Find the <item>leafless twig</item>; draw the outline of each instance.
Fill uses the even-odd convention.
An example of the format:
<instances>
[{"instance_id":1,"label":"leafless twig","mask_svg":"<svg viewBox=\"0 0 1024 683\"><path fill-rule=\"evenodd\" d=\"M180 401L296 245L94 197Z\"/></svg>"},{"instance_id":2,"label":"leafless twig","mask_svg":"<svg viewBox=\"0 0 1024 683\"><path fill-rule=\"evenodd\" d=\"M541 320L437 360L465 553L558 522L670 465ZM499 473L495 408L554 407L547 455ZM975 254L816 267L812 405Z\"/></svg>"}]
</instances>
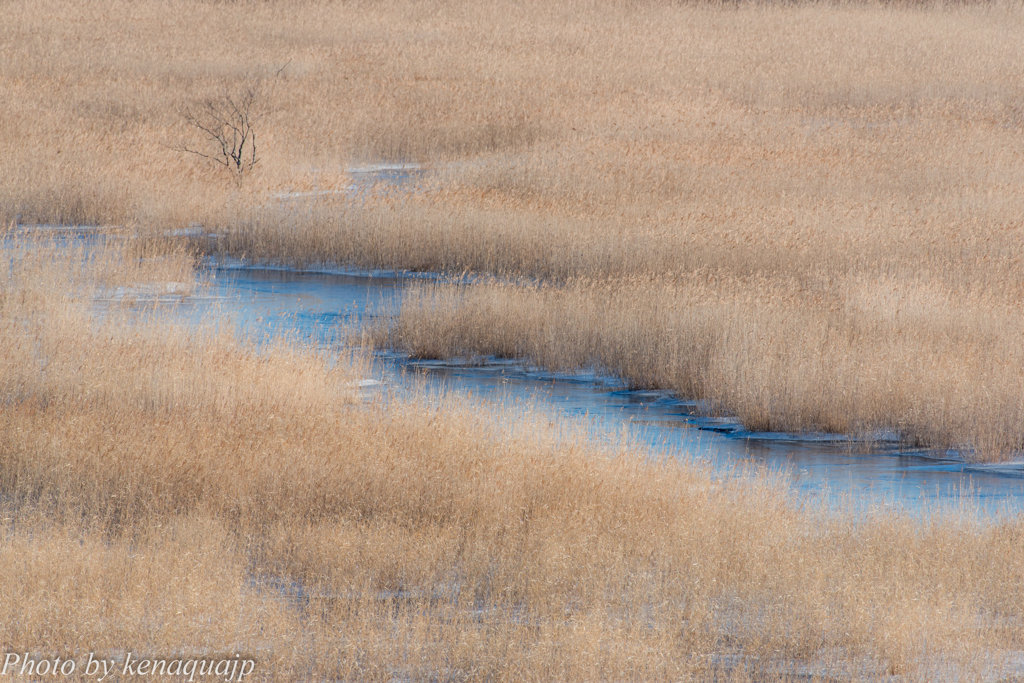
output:
<instances>
[{"instance_id":1,"label":"leafless twig","mask_svg":"<svg viewBox=\"0 0 1024 683\"><path fill-rule=\"evenodd\" d=\"M208 143L209 150L203 151L187 144L179 145L176 149L208 159L226 168L239 180L258 163L256 136L254 125L258 121L259 87L258 81L237 94L225 93L219 97L206 99L194 107L184 110L183 115L189 125L203 134Z\"/></svg>"}]
</instances>

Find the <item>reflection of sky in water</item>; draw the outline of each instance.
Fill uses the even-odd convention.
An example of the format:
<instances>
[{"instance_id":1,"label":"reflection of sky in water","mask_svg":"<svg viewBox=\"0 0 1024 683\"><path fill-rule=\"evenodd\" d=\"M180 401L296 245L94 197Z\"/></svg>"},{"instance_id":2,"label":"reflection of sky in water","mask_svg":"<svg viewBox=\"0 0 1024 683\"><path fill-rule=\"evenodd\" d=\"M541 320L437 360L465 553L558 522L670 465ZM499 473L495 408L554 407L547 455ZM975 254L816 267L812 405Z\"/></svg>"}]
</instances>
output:
<instances>
[{"instance_id":1,"label":"reflection of sky in water","mask_svg":"<svg viewBox=\"0 0 1024 683\"><path fill-rule=\"evenodd\" d=\"M994 467L928 457L922 452L900 452L891 440L870 447L866 444L824 437L745 433L734 420L701 418L694 403L676 399L663 392L627 391L609 381L592 375L566 376L530 370L520 363L503 361L478 366L430 362L413 362L393 354L380 354L375 376L399 392L411 387L461 392L507 405L534 405L565 417L586 419L590 432L597 438L617 439L627 423L636 441L696 458L712 458L722 464L759 467L785 471L797 491L828 494L832 501L849 496L867 507L895 502L917 509L936 503L944 505L970 493L971 504L991 512L1024 510L1024 470L1021 465ZM197 297L184 299L172 306L174 316L196 321L211 316L227 316L241 331L257 339L269 334L290 333L328 345L337 341L339 325L351 325L394 310L406 280L386 275L376 277L263 269L217 269L211 286Z\"/></svg>"},{"instance_id":2,"label":"reflection of sky in water","mask_svg":"<svg viewBox=\"0 0 1024 683\"><path fill-rule=\"evenodd\" d=\"M475 366L434 362L414 362L393 354L380 354L374 373L393 391L446 389L510 406L531 406L567 418L584 419L593 438L617 440L627 424L634 441L650 445L656 451L671 451L687 458L710 459L727 466L764 467L785 473L797 492L827 493L830 500L849 498L866 507L896 503L915 509L945 507L964 496L968 505L991 513L1024 511L1024 465L970 465L954 459L939 459L924 452L899 451L892 441L871 446L853 441L745 432L734 420L701 418L694 403L676 399L663 392L626 391L609 380L590 375L564 376L532 370L520 363L504 361ZM371 277L364 274L300 273L281 269L219 268L211 272L210 286L185 297L169 293L142 291L137 301L147 307L159 302L158 312L180 321L226 321L238 331L257 340L284 333L323 344L335 344L340 330L395 310L407 279L384 273ZM86 231L49 229L50 233L69 244L91 245L104 239ZM101 311L110 301L96 302Z\"/></svg>"},{"instance_id":3,"label":"reflection of sky in water","mask_svg":"<svg viewBox=\"0 0 1024 683\"><path fill-rule=\"evenodd\" d=\"M229 318L241 333L257 340L283 334L292 334L324 344L334 344L342 327L353 326L377 314L387 314L391 309L396 294L406 280L388 276L372 277L325 273L298 273L286 270L229 268L221 268L214 271L210 287L204 289L201 296L185 298L174 306L175 313L195 322L207 319Z\"/></svg>"}]
</instances>

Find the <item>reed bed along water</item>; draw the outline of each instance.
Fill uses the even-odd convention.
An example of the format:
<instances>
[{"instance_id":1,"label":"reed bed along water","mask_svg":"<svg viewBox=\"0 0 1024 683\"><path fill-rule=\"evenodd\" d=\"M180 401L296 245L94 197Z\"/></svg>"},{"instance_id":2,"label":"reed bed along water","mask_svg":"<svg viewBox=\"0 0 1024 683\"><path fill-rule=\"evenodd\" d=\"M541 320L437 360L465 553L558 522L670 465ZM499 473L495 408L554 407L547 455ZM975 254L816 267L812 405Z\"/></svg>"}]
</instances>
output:
<instances>
[{"instance_id":1,"label":"reed bed along water","mask_svg":"<svg viewBox=\"0 0 1024 683\"><path fill-rule=\"evenodd\" d=\"M210 328L182 329L131 309L106 306L99 317L91 299L109 287L147 289L168 276L182 282L194 263L187 253L135 252L131 242L111 242L86 258L74 248L31 241L6 242L0 291L0 511L5 529L0 551L0 642L5 650L40 657L126 656L174 658L244 654L258 662L253 678L264 680L888 680L996 680L1012 675L1023 638L1024 529L1020 520L986 521L965 511L919 519L884 510L835 515L791 495L783 483L752 472L724 478L685 460L653 461L629 445L598 447L542 415L514 417L452 398L436 404L409 398L363 404L354 392L359 366L292 343L255 348Z\"/></svg>"},{"instance_id":2,"label":"reed bed along water","mask_svg":"<svg viewBox=\"0 0 1024 683\"><path fill-rule=\"evenodd\" d=\"M406 293L398 321L377 329L378 344L395 346L423 358L527 358L541 367L557 371L597 370L615 374L632 387L665 389L704 401L707 411L737 415L749 429L773 431L817 430L863 436L897 432L912 445L957 449L970 460L1018 459L1024 433L1020 388L1024 385L1024 332L1016 305L985 296L961 297L952 307L948 293L922 283L909 292L907 283L852 276L829 293L810 291L776 280L726 282L699 276L682 279L634 278L613 281L571 280L562 286L480 283L469 286L423 285Z\"/></svg>"},{"instance_id":3,"label":"reed bed along water","mask_svg":"<svg viewBox=\"0 0 1024 683\"><path fill-rule=\"evenodd\" d=\"M567 287L561 294L505 287L444 300L524 336L492 347L480 339L416 347L413 341L459 337L449 314L425 315L422 303L413 303L399 335L414 353L504 352L511 345L557 367L593 361L639 385L664 386L713 400L755 428L901 430L911 442L962 448L968 457L985 460L1015 457L1022 447L1019 342L1021 332L1024 118L1019 42L1024 16L1019 3L621 3L351 3L59 2L22 0L3 3L0 123L0 217L21 222L118 224L157 236L197 226L220 237L203 248L223 254L293 265L327 264L482 273ZM183 148L216 154L186 113L254 86L258 164L241 178ZM429 170L414 192L351 192L349 168L381 161L419 163ZM508 317L528 300L543 308L576 311L539 328ZM603 320L644 328L643 339L601 328ZM551 336L577 338L580 348L552 347Z\"/></svg>"},{"instance_id":4,"label":"reed bed along water","mask_svg":"<svg viewBox=\"0 0 1024 683\"><path fill-rule=\"evenodd\" d=\"M0 218L20 223L115 224L141 236L89 255L37 242L6 242L0 277L0 647L42 657L251 655L263 680L804 680L810 679L998 680L1020 675L1024 530L1019 519L987 524L966 513L915 520L885 510L831 516L763 476L716 477L700 467L569 438L543 416L515 420L452 400L357 404L358 368L292 342L252 347L212 328L183 329L91 303L96 292L117 291L124 302L193 289L195 232L219 235L197 244L210 252L277 262L486 272L527 283L424 292L411 300L390 335L415 353L527 355L556 368L599 362L638 385L671 386L767 428L862 430L889 426L928 443L967 446L981 459L1007 455L1020 446L1021 106L1019 5L870 4L380 3L20 0L0 3ZM183 111L250 86L259 87L258 164L240 179L182 148L204 144ZM415 192L346 194L351 166L383 160L421 162L435 174Z\"/></svg>"}]
</instances>

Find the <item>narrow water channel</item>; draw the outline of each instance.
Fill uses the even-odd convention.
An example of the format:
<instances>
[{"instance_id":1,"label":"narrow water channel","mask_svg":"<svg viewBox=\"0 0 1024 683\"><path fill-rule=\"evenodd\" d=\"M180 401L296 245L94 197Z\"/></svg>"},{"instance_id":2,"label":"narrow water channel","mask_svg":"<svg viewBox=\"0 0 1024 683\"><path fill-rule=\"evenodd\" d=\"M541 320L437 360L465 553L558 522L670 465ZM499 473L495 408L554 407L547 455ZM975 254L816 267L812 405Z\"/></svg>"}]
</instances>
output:
<instances>
[{"instance_id":1,"label":"narrow water channel","mask_svg":"<svg viewBox=\"0 0 1024 683\"><path fill-rule=\"evenodd\" d=\"M500 361L478 364L415 361L391 352L376 355L373 382L363 392L403 392L424 387L458 392L511 407L529 405L571 420L583 420L593 437L620 435L626 426L635 437L657 451L673 452L677 457L711 460L727 472L734 466L763 466L781 472L798 492L825 495L831 501L848 500L865 507L894 505L920 512L964 504L990 514L1016 514L1024 509L1024 466L1020 463L997 465L970 465L953 453L902 450L895 440L867 444L830 435L801 435L747 432L735 419L702 417L698 405L661 392L630 391L608 378L586 374L567 376L538 371L522 363ZM183 298L167 306L175 318L197 321L215 315L227 316L239 331L255 338L287 332L326 345L336 344L342 330L394 312L412 279L389 275L309 273L265 268L223 266L211 268L211 285L198 296Z\"/></svg>"}]
</instances>

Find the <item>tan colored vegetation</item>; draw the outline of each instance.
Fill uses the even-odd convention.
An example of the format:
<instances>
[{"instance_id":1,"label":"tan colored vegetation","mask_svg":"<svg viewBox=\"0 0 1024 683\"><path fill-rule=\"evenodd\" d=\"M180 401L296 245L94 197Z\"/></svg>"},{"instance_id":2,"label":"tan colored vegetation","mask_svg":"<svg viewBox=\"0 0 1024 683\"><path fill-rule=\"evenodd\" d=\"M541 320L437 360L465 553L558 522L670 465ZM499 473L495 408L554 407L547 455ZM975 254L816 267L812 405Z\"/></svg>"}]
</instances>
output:
<instances>
[{"instance_id":1,"label":"tan colored vegetation","mask_svg":"<svg viewBox=\"0 0 1024 683\"><path fill-rule=\"evenodd\" d=\"M804 675L871 678L895 672L907 680L996 679L1020 647L1024 566L1021 522L983 523L967 514L921 521L884 511L835 517L789 495L784 485L762 476L715 477L701 467L674 461L655 463L628 447L603 450L537 416L499 426L496 417L451 399L434 406L412 399L360 405L350 387L357 368L294 345L255 349L203 329L187 331L114 307L95 317L85 293L179 277L191 266L187 254L143 255L119 241L91 257L105 281L94 282L76 250L22 240L8 247L0 293L0 510L6 531L0 550L0 638L5 650L66 657L94 652L161 655L247 652L258 658L257 677L276 680L683 680L728 676L732 680L799 680Z\"/></svg>"},{"instance_id":2,"label":"tan colored vegetation","mask_svg":"<svg viewBox=\"0 0 1024 683\"><path fill-rule=\"evenodd\" d=\"M238 256L302 265L317 263L479 272L572 284L544 306L602 311L593 320L572 316L582 330L517 326L505 314L536 294L505 287L477 295L464 306L525 336L492 347L480 339L433 346L435 353L502 352L511 344L559 367L594 361L638 384L658 384L708 398L757 427L796 429L902 429L910 440L964 447L969 457L998 460L1022 448L1021 332L1024 120L1019 41L1024 17L1018 2L965 5L847 3L716 5L657 3L346 3L57 2L25 0L3 4L0 123L0 215L26 222L127 224L149 233L199 223L222 234L215 249ZM175 150L205 144L184 113L206 99L237 91L260 78L257 126L261 160L240 186L215 163ZM347 195L347 167L382 160L421 162L435 171L415 193ZM437 339L457 336L448 316L410 314ZM600 325L605 318L645 329L641 343ZM580 337L580 348L551 347L550 336ZM707 319L707 336L678 324ZM715 353L711 366L687 348ZM321 192L283 201L282 192Z\"/></svg>"},{"instance_id":3,"label":"tan colored vegetation","mask_svg":"<svg viewBox=\"0 0 1024 683\"><path fill-rule=\"evenodd\" d=\"M404 310L391 339L422 355L522 354L559 369L598 362L637 385L668 386L737 412L754 427L853 430L894 427L929 443L973 446L984 459L1021 446L1021 155L1020 6L979 6L574 4L82 2L27 0L0 3L0 217L25 223L118 224L158 240L117 242L95 257L38 242L7 243L0 276L0 642L4 650L58 655L254 653L267 680L626 680L872 678L999 680L1022 647L1022 522L979 523L968 515L917 521L885 511L829 516L763 476L722 479L690 464L649 462L635 449L602 449L549 427L546 416L504 427L474 406L406 401L358 405L350 363L289 342L255 349L211 328L179 329L109 306L97 315L90 298L121 287L142 303L169 281L194 289L193 257L163 240L163 231L198 223L222 234L215 249L262 260L485 272L546 282L423 292ZM260 162L242 181L177 147L200 144L183 111L261 77ZM280 201L283 191L343 191L349 165L382 159L431 163L439 175L418 193Z\"/></svg>"},{"instance_id":4,"label":"tan colored vegetation","mask_svg":"<svg viewBox=\"0 0 1024 683\"><path fill-rule=\"evenodd\" d=\"M1024 439L1024 406L1020 395L1024 380L1024 324L1017 305L992 296L962 296L954 305L948 292L923 283L908 292L908 283L849 276L830 293L803 290L789 283L762 278L752 283L700 277L684 278L632 278L610 282L572 280L560 287L478 283L468 287L426 286L406 294L398 322L377 332L379 340L424 358L476 357L482 355L528 358L544 368L560 371L609 369L633 387L661 388L706 401L709 411L734 413L751 429L781 431L819 430L871 437L880 430L897 430L912 444L959 448L971 460L1017 458Z\"/></svg>"}]
</instances>

